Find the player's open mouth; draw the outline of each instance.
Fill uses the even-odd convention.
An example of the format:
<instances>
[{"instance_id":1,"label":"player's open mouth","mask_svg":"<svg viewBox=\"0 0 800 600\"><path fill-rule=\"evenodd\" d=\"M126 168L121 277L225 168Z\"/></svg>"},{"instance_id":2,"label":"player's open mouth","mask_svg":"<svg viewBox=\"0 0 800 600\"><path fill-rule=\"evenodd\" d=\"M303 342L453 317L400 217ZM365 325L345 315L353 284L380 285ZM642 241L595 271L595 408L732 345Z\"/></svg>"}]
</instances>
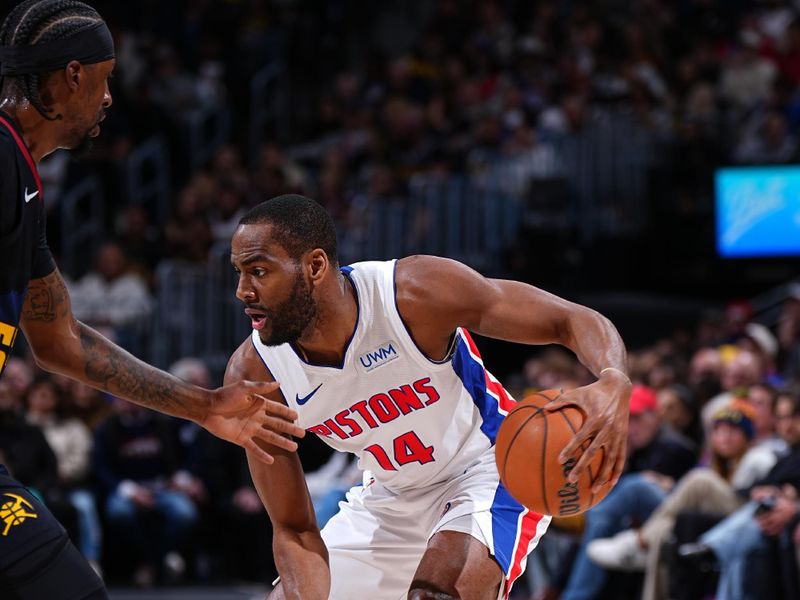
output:
<instances>
[{"instance_id":1,"label":"player's open mouth","mask_svg":"<svg viewBox=\"0 0 800 600\"><path fill-rule=\"evenodd\" d=\"M245 309L245 313L250 317L252 324L253 329L260 330L265 326L266 322L266 314L262 311L255 309L249 309Z\"/></svg>"}]
</instances>

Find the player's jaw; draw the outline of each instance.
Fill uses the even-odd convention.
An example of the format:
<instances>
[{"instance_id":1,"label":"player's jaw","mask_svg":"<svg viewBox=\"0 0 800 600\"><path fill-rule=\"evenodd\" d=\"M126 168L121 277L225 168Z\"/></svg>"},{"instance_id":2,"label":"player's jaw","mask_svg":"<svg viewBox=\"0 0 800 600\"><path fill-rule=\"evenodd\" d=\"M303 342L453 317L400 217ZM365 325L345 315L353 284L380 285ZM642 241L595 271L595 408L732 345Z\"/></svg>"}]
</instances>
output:
<instances>
[{"instance_id":1,"label":"player's jaw","mask_svg":"<svg viewBox=\"0 0 800 600\"><path fill-rule=\"evenodd\" d=\"M105 110L101 108L96 117L87 125L76 126L72 128L69 134L69 139L65 146L66 148L70 149L72 153L77 159L86 156L93 146L93 138L97 137L100 133L100 124L106 117Z\"/></svg>"},{"instance_id":2,"label":"player's jaw","mask_svg":"<svg viewBox=\"0 0 800 600\"><path fill-rule=\"evenodd\" d=\"M297 342L308 328L312 326L317 314L317 306L310 289L302 275L302 272L298 270L292 289L288 297L271 308L263 304L246 302L245 312L250 319L253 329L257 331L260 339L265 345L272 346Z\"/></svg>"}]
</instances>

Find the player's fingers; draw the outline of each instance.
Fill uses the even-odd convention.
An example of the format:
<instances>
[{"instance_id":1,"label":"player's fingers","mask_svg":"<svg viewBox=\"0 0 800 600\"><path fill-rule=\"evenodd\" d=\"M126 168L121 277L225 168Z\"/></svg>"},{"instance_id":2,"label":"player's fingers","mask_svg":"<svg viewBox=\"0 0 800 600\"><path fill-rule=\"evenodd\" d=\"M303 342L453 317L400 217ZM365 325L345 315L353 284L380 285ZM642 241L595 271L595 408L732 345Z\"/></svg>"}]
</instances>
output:
<instances>
[{"instance_id":1,"label":"player's fingers","mask_svg":"<svg viewBox=\"0 0 800 600\"><path fill-rule=\"evenodd\" d=\"M543 409L550 412L556 411L568 406L579 406L577 400L573 400L571 395L565 396L562 395L557 398L548 402L544 405Z\"/></svg>"},{"instance_id":2,"label":"player's fingers","mask_svg":"<svg viewBox=\"0 0 800 600\"><path fill-rule=\"evenodd\" d=\"M254 432L253 436L272 445L287 451L292 452L296 451L298 446L295 441L263 427Z\"/></svg>"},{"instance_id":3,"label":"player's fingers","mask_svg":"<svg viewBox=\"0 0 800 600\"><path fill-rule=\"evenodd\" d=\"M615 450L610 452L606 449L607 453L605 459L613 463L613 467L610 476L609 482L612 487L616 485L620 478L624 470L626 459L626 445L624 440L617 440L615 446Z\"/></svg>"},{"instance_id":4,"label":"player's fingers","mask_svg":"<svg viewBox=\"0 0 800 600\"><path fill-rule=\"evenodd\" d=\"M596 477L595 477L592 488L592 493L598 493L601 489L604 486L612 479L614 470L616 463L615 457L610 455L607 450L603 458L603 462Z\"/></svg>"},{"instance_id":5,"label":"player's fingers","mask_svg":"<svg viewBox=\"0 0 800 600\"><path fill-rule=\"evenodd\" d=\"M269 465L274 463L274 458L260 447L252 438L248 438L243 447L251 453L255 458L264 463Z\"/></svg>"},{"instance_id":6,"label":"player's fingers","mask_svg":"<svg viewBox=\"0 0 800 600\"><path fill-rule=\"evenodd\" d=\"M273 431L282 432L297 437L304 437L305 433L305 430L292 422L262 414L261 419L261 426Z\"/></svg>"},{"instance_id":7,"label":"player's fingers","mask_svg":"<svg viewBox=\"0 0 800 600\"><path fill-rule=\"evenodd\" d=\"M575 434L562 450L559 455L559 462L564 463L581 448L585 441L594 434L593 428L587 427L588 423L587 423L577 432Z\"/></svg>"},{"instance_id":8,"label":"player's fingers","mask_svg":"<svg viewBox=\"0 0 800 600\"><path fill-rule=\"evenodd\" d=\"M253 394L253 396L263 401L264 403L264 410L273 415L291 421L295 421L298 417L298 413L284 404L280 402L266 398L259 394Z\"/></svg>"},{"instance_id":9,"label":"player's fingers","mask_svg":"<svg viewBox=\"0 0 800 600\"><path fill-rule=\"evenodd\" d=\"M624 447L619 447L617 456L612 474L612 479L611 481L612 487L616 485L620 478L623 472L626 458L625 456Z\"/></svg>"},{"instance_id":10,"label":"player's fingers","mask_svg":"<svg viewBox=\"0 0 800 600\"><path fill-rule=\"evenodd\" d=\"M264 382L244 381L243 384L250 392L257 394L264 394L264 395L272 393L279 389L280 383L275 381L271 382Z\"/></svg>"},{"instance_id":11,"label":"player's fingers","mask_svg":"<svg viewBox=\"0 0 800 600\"><path fill-rule=\"evenodd\" d=\"M576 483L581 475L589 466L600 448L597 444L593 443L584 451L581 457L570 472L566 480L571 483Z\"/></svg>"}]
</instances>

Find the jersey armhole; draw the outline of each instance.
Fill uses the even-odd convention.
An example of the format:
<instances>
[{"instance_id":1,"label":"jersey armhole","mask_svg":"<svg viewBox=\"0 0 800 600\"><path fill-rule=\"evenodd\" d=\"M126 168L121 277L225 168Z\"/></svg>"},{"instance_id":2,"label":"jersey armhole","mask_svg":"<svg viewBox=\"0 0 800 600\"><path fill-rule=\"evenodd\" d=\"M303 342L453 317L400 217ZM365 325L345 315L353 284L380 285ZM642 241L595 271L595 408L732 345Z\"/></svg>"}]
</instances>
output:
<instances>
[{"instance_id":1,"label":"jersey armhole","mask_svg":"<svg viewBox=\"0 0 800 600\"><path fill-rule=\"evenodd\" d=\"M437 360L430 357L420 348L406 322L401 315L397 301L396 269L398 261L396 258L392 264L390 292L392 297L392 301L386 303L387 308L396 316L398 321L402 327L403 332L412 346L416 349L415 358L420 364L427 368L433 367L443 367L450 364L454 355L458 341L458 330L452 332L445 357L441 360Z\"/></svg>"},{"instance_id":2,"label":"jersey armhole","mask_svg":"<svg viewBox=\"0 0 800 600\"><path fill-rule=\"evenodd\" d=\"M266 370L274 381L278 381L273 372L270 368L266 360L262 354L258 349L251 334L250 341L253 348L263 365ZM283 392L283 389L279 387L278 390L285 405L289 406L288 400Z\"/></svg>"}]
</instances>

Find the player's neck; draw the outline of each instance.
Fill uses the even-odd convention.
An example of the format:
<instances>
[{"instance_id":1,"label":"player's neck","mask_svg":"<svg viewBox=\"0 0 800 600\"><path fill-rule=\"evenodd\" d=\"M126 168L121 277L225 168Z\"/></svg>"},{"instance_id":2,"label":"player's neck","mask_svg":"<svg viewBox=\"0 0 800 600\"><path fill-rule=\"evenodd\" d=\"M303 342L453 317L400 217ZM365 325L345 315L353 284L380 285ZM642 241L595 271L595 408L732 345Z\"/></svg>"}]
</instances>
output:
<instances>
[{"instance_id":1,"label":"player's neck","mask_svg":"<svg viewBox=\"0 0 800 600\"><path fill-rule=\"evenodd\" d=\"M296 350L307 363L318 365L338 365L342 364L347 348L356 328L359 310L356 294L352 284L346 277L339 275L331 284L331 288L328 292L321 294L318 303L318 311L312 326L294 345Z\"/></svg>"},{"instance_id":2,"label":"player's neck","mask_svg":"<svg viewBox=\"0 0 800 600\"><path fill-rule=\"evenodd\" d=\"M0 104L0 109L10 115L21 132L23 140L35 163L39 163L45 156L51 153L59 147L57 128L53 127L52 122L44 119L37 109L26 100L20 101L13 98L6 98Z\"/></svg>"}]
</instances>

